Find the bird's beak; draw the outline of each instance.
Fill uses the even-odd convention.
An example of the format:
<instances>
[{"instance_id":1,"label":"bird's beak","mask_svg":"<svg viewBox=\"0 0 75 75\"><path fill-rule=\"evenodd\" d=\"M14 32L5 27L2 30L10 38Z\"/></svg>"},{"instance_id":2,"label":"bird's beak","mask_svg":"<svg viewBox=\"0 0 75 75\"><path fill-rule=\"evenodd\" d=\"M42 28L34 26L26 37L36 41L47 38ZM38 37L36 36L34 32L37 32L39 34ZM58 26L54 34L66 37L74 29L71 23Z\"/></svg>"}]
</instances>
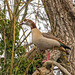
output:
<instances>
[{"instance_id":1,"label":"bird's beak","mask_svg":"<svg viewBox=\"0 0 75 75\"><path fill-rule=\"evenodd\" d=\"M18 24L20 25L24 25L22 24L30 26L30 22L29 24L28 20L25 19L22 23Z\"/></svg>"},{"instance_id":2,"label":"bird's beak","mask_svg":"<svg viewBox=\"0 0 75 75\"><path fill-rule=\"evenodd\" d=\"M23 23L18 24L21 25L26 24L22 22Z\"/></svg>"}]
</instances>

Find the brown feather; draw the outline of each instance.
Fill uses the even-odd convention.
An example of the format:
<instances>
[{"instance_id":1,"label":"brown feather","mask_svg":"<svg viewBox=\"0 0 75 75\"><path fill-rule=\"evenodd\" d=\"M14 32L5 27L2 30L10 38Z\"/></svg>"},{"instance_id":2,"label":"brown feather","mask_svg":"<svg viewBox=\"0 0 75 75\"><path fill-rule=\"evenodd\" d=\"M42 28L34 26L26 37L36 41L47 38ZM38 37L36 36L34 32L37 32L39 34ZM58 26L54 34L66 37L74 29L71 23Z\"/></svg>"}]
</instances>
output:
<instances>
[{"instance_id":1,"label":"brown feather","mask_svg":"<svg viewBox=\"0 0 75 75\"><path fill-rule=\"evenodd\" d=\"M47 33L42 33L43 36L47 38L53 39L58 41L65 45L66 45L66 44L54 36L49 32ZM29 19L24 19L24 21L28 21L26 22L30 23L31 27L31 29L37 28L35 23L33 21Z\"/></svg>"},{"instance_id":2,"label":"brown feather","mask_svg":"<svg viewBox=\"0 0 75 75\"><path fill-rule=\"evenodd\" d=\"M45 48L44 49L50 49L53 48L53 45L54 45L55 49L58 49L65 52L67 52L65 51L65 48L61 47L60 43L62 43L63 45L67 45L63 42L54 36L51 33L42 33L37 29L36 24L32 20L29 20L29 19L24 19L24 21L27 22L25 24L29 25L31 28L32 29L32 35L33 37L32 37L32 40L34 44L35 44L36 46L41 49ZM59 42L61 42L59 43ZM47 38L48 38L48 39ZM46 45L47 44L47 45ZM48 46L49 45L49 46Z\"/></svg>"},{"instance_id":3,"label":"brown feather","mask_svg":"<svg viewBox=\"0 0 75 75\"><path fill-rule=\"evenodd\" d=\"M26 23L30 23L31 29L36 28L37 28L35 23L31 20L29 19L25 19L23 20L28 22Z\"/></svg>"},{"instance_id":4,"label":"brown feather","mask_svg":"<svg viewBox=\"0 0 75 75\"><path fill-rule=\"evenodd\" d=\"M56 40L60 42L65 45L66 45L66 44L54 36L49 32L47 33L42 33L43 36L48 38Z\"/></svg>"}]
</instances>

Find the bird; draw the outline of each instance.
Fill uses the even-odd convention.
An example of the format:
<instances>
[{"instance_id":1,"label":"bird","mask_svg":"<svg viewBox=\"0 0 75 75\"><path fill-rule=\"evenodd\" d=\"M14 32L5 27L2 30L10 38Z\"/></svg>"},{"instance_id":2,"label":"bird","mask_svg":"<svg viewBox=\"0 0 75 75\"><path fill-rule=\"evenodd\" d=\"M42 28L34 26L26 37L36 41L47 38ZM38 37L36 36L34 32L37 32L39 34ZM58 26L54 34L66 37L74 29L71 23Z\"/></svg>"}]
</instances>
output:
<instances>
[{"instance_id":1,"label":"bird","mask_svg":"<svg viewBox=\"0 0 75 75\"><path fill-rule=\"evenodd\" d=\"M54 36L50 33L43 33L38 30L40 29L37 29L36 25L32 20L28 19L24 19L22 23L19 24L21 25L25 24L31 27L32 37L32 41L35 46L38 46L36 47L42 50L53 49L57 50L55 49L58 49L59 50L67 53L66 49L70 49L70 50L72 49L63 42ZM48 54L47 59L42 61L43 62L45 62L49 60L50 52L48 52Z\"/></svg>"}]
</instances>

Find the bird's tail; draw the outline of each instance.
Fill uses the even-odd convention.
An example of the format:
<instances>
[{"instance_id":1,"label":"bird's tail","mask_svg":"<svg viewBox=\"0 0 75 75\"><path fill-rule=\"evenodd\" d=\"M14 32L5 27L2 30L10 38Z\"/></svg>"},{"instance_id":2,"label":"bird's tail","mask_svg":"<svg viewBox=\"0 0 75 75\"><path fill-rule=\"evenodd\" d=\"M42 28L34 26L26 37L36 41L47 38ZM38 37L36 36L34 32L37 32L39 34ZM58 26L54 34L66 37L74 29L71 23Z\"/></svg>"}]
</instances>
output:
<instances>
[{"instance_id":1,"label":"bird's tail","mask_svg":"<svg viewBox=\"0 0 75 75\"><path fill-rule=\"evenodd\" d=\"M63 44L61 46L66 49L70 49L71 51L71 48Z\"/></svg>"}]
</instances>

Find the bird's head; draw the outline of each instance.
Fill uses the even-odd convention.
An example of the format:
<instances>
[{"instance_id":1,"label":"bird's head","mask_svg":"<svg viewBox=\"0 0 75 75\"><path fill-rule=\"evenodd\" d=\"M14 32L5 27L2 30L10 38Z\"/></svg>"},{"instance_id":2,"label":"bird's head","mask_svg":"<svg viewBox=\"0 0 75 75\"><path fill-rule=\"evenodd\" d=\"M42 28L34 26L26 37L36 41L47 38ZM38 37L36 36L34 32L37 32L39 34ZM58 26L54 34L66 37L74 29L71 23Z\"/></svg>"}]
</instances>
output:
<instances>
[{"instance_id":1,"label":"bird's head","mask_svg":"<svg viewBox=\"0 0 75 75\"><path fill-rule=\"evenodd\" d=\"M36 28L36 24L31 20L27 19L24 19L22 23L19 24L21 25L25 24L31 27L31 29Z\"/></svg>"}]
</instances>

